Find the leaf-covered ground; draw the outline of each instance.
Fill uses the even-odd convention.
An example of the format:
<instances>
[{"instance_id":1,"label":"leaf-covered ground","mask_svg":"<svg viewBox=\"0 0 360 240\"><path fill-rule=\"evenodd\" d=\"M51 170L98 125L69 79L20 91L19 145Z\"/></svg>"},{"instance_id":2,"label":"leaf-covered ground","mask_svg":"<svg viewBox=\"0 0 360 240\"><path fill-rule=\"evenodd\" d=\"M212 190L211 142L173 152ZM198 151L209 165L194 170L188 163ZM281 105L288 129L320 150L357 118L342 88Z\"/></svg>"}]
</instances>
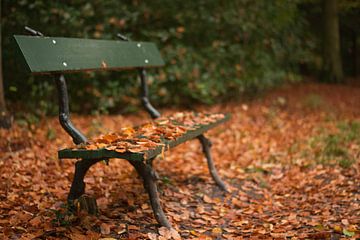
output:
<instances>
[{"instance_id":1,"label":"leaf-covered ground","mask_svg":"<svg viewBox=\"0 0 360 240\"><path fill-rule=\"evenodd\" d=\"M232 189L228 195L220 191L212 182L198 141L194 140L173 149L155 162L155 167L161 178L159 184L162 203L168 218L183 239L354 239L360 236L360 87L333 85L302 84L273 91L252 101L228 103L211 107L202 107L198 109L213 112L230 112L233 119L208 133L213 143L212 153L219 173ZM47 118L35 124L30 118L26 121L20 121L10 130L0 130L0 174L0 239L7 239L170 239L170 232L162 228L158 229L141 182L136 173L126 161L118 159L111 160L109 166L99 163L91 169L86 178L88 195L96 197L100 212L99 216L89 216L80 212L78 216L68 215L64 206L73 174L73 160L58 161L56 151L71 145L71 140L60 127L56 118ZM143 123L146 118L145 113L128 116L73 116L75 124L90 136ZM171 109L164 109L163 113L173 113Z\"/></svg>"}]
</instances>

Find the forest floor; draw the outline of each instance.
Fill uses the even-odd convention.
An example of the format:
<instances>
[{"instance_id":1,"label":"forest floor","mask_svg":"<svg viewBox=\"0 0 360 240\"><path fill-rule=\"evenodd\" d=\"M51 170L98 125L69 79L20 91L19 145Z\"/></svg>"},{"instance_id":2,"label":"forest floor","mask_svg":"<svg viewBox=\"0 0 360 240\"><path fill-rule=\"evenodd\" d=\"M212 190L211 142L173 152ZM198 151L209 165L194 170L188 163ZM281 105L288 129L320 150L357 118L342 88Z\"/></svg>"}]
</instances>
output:
<instances>
[{"instance_id":1,"label":"forest floor","mask_svg":"<svg viewBox=\"0 0 360 240\"><path fill-rule=\"evenodd\" d=\"M213 142L212 153L220 176L228 183L231 193L225 194L214 184L208 172L207 165L197 140L190 141L173 149L155 161L155 168L162 179L158 182L163 207L171 223L183 239L360 239L360 88L352 86L303 83L273 90L253 100L216 105L211 107L197 107L198 111L229 112L233 115L230 121L210 131L207 135ZM153 215L141 181L131 166L125 160L113 159L108 165L100 163L94 166L86 176L87 194L96 197L100 212L98 216L90 216L80 212L77 216L68 214L64 205L73 175L74 160L65 160L61 163L57 158L58 150L72 145L71 140L62 129L55 118L45 118L35 124L30 121L18 120L11 130L0 130L0 239L172 239L180 239L177 234L158 227ZM104 132L143 123L147 117L145 112L126 116L73 116L74 124L91 136ZM174 109L162 109L163 114L171 114Z\"/></svg>"}]
</instances>

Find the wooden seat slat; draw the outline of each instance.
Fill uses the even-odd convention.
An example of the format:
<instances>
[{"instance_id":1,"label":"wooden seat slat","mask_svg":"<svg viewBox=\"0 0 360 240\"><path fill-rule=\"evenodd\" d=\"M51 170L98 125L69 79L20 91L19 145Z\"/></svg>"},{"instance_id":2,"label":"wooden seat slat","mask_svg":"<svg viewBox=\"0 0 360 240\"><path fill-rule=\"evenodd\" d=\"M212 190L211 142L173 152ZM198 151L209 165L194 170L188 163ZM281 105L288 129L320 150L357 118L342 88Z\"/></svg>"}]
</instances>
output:
<instances>
[{"instance_id":1,"label":"wooden seat slat","mask_svg":"<svg viewBox=\"0 0 360 240\"><path fill-rule=\"evenodd\" d=\"M164 145L163 146L158 146L154 149L142 152L136 152L134 153L130 152L120 153L113 150L108 150L104 148L95 150L77 149L63 149L58 152L58 157L62 159L63 158L71 158L94 159L98 159L105 158L103 159L114 158L118 158L125 159L131 161L142 161L146 158L149 159L154 157L158 155L163 151L164 146L167 151L168 147L172 148L188 140L195 138L205 132L228 120L231 116L227 113L224 118L220 119L213 123L200 125L201 126L194 130L189 130L185 133L176 139L171 141L163 141Z\"/></svg>"}]
</instances>

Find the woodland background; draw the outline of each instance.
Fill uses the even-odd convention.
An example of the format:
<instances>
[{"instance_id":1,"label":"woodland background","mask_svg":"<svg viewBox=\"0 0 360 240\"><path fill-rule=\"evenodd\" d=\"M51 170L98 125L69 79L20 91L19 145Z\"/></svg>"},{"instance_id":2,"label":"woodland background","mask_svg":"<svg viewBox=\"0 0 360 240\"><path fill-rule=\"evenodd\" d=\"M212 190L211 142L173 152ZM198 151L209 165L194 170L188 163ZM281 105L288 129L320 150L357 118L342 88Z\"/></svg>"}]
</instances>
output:
<instances>
[{"instance_id":1,"label":"woodland background","mask_svg":"<svg viewBox=\"0 0 360 240\"><path fill-rule=\"evenodd\" d=\"M95 0L91 1L79 0L63 1L23 0L16 1L2 0L1 11L3 74L4 89L0 89L0 96L4 95L11 111L16 115L25 115L19 109L40 116L57 113L54 85L49 77L30 76L26 71L24 66L18 63L19 59L13 37L14 34L26 34L23 26L29 26L49 36L109 39L116 39L116 33L122 33L134 40L156 42L166 62L166 67L154 72L154 77L150 79L151 99L156 106L180 105L188 107L195 103L210 104L246 96L255 96L262 91L286 82L298 82L308 75L316 76L323 82L343 82L343 76L359 76L360 2L355 0L326 1L314 0L301 0L253 1L249 0L223 1L212 0L182 1ZM107 112L118 113L138 111L138 83L134 74L130 72L123 73L102 73L68 75L72 111L99 113ZM337 67L331 68L326 61L333 58ZM5 101L1 97L0 108L5 110ZM28 118L35 116L18 116ZM341 51L335 50L337 45Z\"/></svg>"}]
</instances>

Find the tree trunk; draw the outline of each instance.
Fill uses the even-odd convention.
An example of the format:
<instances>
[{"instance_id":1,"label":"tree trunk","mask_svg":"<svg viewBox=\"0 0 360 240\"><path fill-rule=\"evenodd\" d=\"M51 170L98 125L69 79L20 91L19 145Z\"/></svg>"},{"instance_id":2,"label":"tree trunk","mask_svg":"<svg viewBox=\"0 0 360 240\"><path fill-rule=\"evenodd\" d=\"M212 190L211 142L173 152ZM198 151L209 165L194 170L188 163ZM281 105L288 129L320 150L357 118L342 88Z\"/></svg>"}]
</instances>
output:
<instances>
[{"instance_id":1,"label":"tree trunk","mask_svg":"<svg viewBox=\"0 0 360 240\"><path fill-rule=\"evenodd\" d=\"M0 19L1 23L0 28L0 111L6 109L4 94L3 82L3 78L2 57L2 24L3 26L2 20L2 16L1 11L2 13L1 0L0 3Z\"/></svg>"},{"instance_id":2,"label":"tree trunk","mask_svg":"<svg viewBox=\"0 0 360 240\"><path fill-rule=\"evenodd\" d=\"M340 46L339 20L338 15L338 9L337 0L322 0L323 8L323 22L324 26L323 41L323 78L324 81L329 82L339 83L343 82L343 73L341 57Z\"/></svg>"},{"instance_id":3,"label":"tree trunk","mask_svg":"<svg viewBox=\"0 0 360 240\"><path fill-rule=\"evenodd\" d=\"M360 74L359 73L359 66L358 57L360 54L359 55L358 42L358 37L357 33L354 29L352 32L352 41L353 47L352 45L353 51L353 74L356 79Z\"/></svg>"},{"instance_id":4,"label":"tree trunk","mask_svg":"<svg viewBox=\"0 0 360 240\"><path fill-rule=\"evenodd\" d=\"M2 16L1 11L2 13L2 6L1 8L2 2L1 0L0 1L0 127L3 128L10 128L11 126L11 117L9 113L8 113L6 109L6 105L4 91L4 87L3 82L4 84L3 77L2 58L2 27L3 23L2 20Z\"/></svg>"}]
</instances>

